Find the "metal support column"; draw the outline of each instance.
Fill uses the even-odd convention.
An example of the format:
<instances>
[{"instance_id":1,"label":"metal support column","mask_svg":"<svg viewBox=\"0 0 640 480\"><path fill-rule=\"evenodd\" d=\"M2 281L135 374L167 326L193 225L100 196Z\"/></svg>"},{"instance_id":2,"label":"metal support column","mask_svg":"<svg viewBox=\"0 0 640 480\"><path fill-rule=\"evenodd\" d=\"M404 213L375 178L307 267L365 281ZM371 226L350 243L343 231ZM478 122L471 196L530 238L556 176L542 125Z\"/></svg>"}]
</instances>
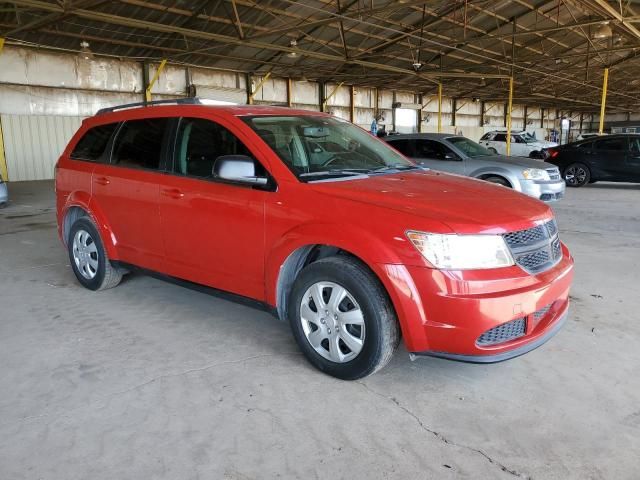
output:
<instances>
[{"instance_id":1,"label":"metal support column","mask_svg":"<svg viewBox=\"0 0 640 480\"><path fill-rule=\"evenodd\" d=\"M152 100L152 96L151 91L155 83L158 79L166 64L168 60L163 59L160 64L155 73L153 77L149 83L146 88L145 94L145 98L148 103Z\"/></svg>"},{"instance_id":2,"label":"metal support column","mask_svg":"<svg viewBox=\"0 0 640 480\"><path fill-rule=\"evenodd\" d=\"M270 78L271 74L271 72L267 72L262 78L261 80L256 87L255 90L253 90L249 96L248 101L249 105L254 103L254 99L257 94L262 88L265 82Z\"/></svg>"},{"instance_id":3,"label":"metal support column","mask_svg":"<svg viewBox=\"0 0 640 480\"><path fill-rule=\"evenodd\" d=\"M0 118L0 175L3 180L9 180L5 154L4 145L3 134L1 120ZM3 49L5 41L4 37L0 37L0 56L1 56Z\"/></svg>"},{"instance_id":4,"label":"metal support column","mask_svg":"<svg viewBox=\"0 0 640 480\"><path fill-rule=\"evenodd\" d=\"M327 104L329 100L333 97L344 83L345 82L340 82L331 92L329 95L327 95L323 102L323 106L322 111L326 111Z\"/></svg>"},{"instance_id":5,"label":"metal support column","mask_svg":"<svg viewBox=\"0 0 640 480\"><path fill-rule=\"evenodd\" d=\"M452 100L452 115L451 124L454 128L456 125L456 121L457 103L457 98L454 97Z\"/></svg>"},{"instance_id":6,"label":"metal support column","mask_svg":"<svg viewBox=\"0 0 640 480\"><path fill-rule=\"evenodd\" d=\"M287 78L287 106L291 108L293 103L292 98L292 80L289 76L289 78Z\"/></svg>"},{"instance_id":7,"label":"metal support column","mask_svg":"<svg viewBox=\"0 0 640 480\"><path fill-rule=\"evenodd\" d=\"M350 121L355 124L355 88L352 84L350 87Z\"/></svg>"},{"instance_id":8,"label":"metal support column","mask_svg":"<svg viewBox=\"0 0 640 480\"><path fill-rule=\"evenodd\" d=\"M438 133L442 133L442 82L438 83L438 108L437 125L437 129Z\"/></svg>"},{"instance_id":9,"label":"metal support column","mask_svg":"<svg viewBox=\"0 0 640 480\"><path fill-rule=\"evenodd\" d=\"M506 146L506 155L509 156L510 154L511 138L512 116L512 111L513 89L513 76L509 80L509 93L507 109L507 122L506 129L507 127Z\"/></svg>"},{"instance_id":10,"label":"metal support column","mask_svg":"<svg viewBox=\"0 0 640 480\"><path fill-rule=\"evenodd\" d=\"M603 85L602 90L601 106L600 115L599 130L599 134L603 134L604 122L605 111L606 105L606 98L607 94L608 82L609 69L608 67L604 69Z\"/></svg>"}]
</instances>

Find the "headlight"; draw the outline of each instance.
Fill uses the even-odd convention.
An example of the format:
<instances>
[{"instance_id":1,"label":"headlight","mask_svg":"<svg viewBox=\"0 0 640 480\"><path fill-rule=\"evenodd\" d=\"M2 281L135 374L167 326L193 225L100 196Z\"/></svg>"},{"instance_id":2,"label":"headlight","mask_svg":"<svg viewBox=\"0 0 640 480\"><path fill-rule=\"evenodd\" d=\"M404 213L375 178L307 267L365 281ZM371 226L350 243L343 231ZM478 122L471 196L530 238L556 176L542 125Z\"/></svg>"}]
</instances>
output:
<instances>
[{"instance_id":1,"label":"headlight","mask_svg":"<svg viewBox=\"0 0 640 480\"><path fill-rule=\"evenodd\" d=\"M522 174L524 179L531 180L550 180L548 173L542 169L531 168L523 170Z\"/></svg>"},{"instance_id":2,"label":"headlight","mask_svg":"<svg viewBox=\"0 0 640 480\"><path fill-rule=\"evenodd\" d=\"M514 260L502 236L498 235L471 235L435 234L416 231L407 231L406 236L425 259L438 269L458 270L469 269L485 269L505 267L514 265Z\"/></svg>"}]
</instances>

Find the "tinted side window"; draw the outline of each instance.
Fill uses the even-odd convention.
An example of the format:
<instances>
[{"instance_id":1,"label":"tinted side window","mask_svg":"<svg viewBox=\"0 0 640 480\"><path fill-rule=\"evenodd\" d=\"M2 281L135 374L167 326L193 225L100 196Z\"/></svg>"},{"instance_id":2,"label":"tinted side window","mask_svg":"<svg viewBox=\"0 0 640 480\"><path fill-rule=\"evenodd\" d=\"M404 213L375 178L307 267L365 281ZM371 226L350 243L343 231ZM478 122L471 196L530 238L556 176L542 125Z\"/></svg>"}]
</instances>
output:
<instances>
[{"instance_id":1,"label":"tinted side window","mask_svg":"<svg viewBox=\"0 0 640 480\"><path fill-rule=\"evenodd\" d=\"M149 169L158 170L161 158L162 146L164 135L169 119L165 118L153 118L151 119L146 119L126 121L118 133L114 143L112 158L112 163L128 168Z\"/></svg>"},{"instance_id":2,"label":"tinted side window","mask_svg":"<svg viewBox=\"0 0 640 480\"><path fill-rule=\"evenodd\" d=\"M494 141L501 142L506 142L506 134L496 134L494 140Z\"/></svg>"},{"instance_id":3,"label":"tinted side window","mask_svg":"<svg viewBox=\"0 0 640 480\"><path fill-rule=\"evenodd\" d=\"M100 160L110 139L117 127L119 123L115 123L94 127L88 130L78 142L70 155L71 158L75 159L91 161L96 161Z\"/></svg>"},{"instance_id":4,"label":"tinted side window","mask_svg":"<svg viewBox=\"0 0 640 480\"><path fill-rule=\"evenodd\" d=\"M432 159L445 160L445 156L448 154L454 156L456 155L447 147L441 143L436 141L430 140L417 140L416 143L416 157L421 158L427 158Z\"/></svg>"},{"instance_id":5,"label":"tinted side window","mask_svg":"<svg viewBox=\"0 0 640 480\"><path fill-rule=\"evenodd\" d=\"M405 139L401 139L397 140L387 142L393 147L403 154L410 157L413 156L413 140Z\"/></svg>"},{"instance_id":6,"label":"tinted side window","mask_svg":"<svg viewBox=\"0 0 640 480\"><path fill-rule=\"evenodd\" d=\"M492 134L491 133L487 133L483 135L480 139L481 140L489 140Z\"/></svg>"},{"instance_id":7,"label":"tinted side window","mask_svg":"<svg viewBox=\"0 0 640 480\"><path fill-rule=\"evenodd\" d=\"M578 145L577 144L577 148L584 150L591 150L593 147L594 142L586 142Z\"/></svg>"},{"instance_id":8,"label":"tinted side window","mask_svg":"<svg viewBox=\"0 0 640 480\"><path fill-rule=\"evenodd\" d=\"M237 137L224 127L210 120L195 118L181 118L180 125L175 147L174 166L175 173L202 178L212 178L212 172L215 161L219 156L230 155L244 155L252 157L251 153ZM260 164L256 161L256 175L262 176L266 173Z\"/></svg>"},{"instance_id":9,"label":"tinted side window","mask_svg":"<svg viewBox=\"0 0 640 480\"><path fill-rule=\"evenodd\" d=\"M622 138L614 138L610 139L606 139L595 141L596 148L599 150L620 151L626 150L626 139Z\"/></svg>"}]
</instances>

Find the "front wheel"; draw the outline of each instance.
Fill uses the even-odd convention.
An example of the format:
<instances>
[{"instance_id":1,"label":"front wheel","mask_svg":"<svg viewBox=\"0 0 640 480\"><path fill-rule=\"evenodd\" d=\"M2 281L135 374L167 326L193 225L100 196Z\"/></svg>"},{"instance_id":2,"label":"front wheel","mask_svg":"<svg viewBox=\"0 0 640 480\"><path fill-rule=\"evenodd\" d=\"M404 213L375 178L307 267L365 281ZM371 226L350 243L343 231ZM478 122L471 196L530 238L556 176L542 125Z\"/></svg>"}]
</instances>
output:
<instances>
[{"instance_id":1,"label":"front wheel","mask_svg":"<svg viewBox=\"0 0 640 480\"><path fill-rule=\"evenodd\" d=\"M591 182L591 180L589 168L585 165L581 163L572 163L566 167L563 173L564 178L567 186L572 187L581 187Z\"/></svg>"},{"instance_id":2,"label":"front wheel","mask_svg":"<svg viewBox=\"0 0 640 480\"><path fill-rule=\"evenodd\" d=\"M498 152L495 148L491 147L487 149L493 154L496 155L498 154Z\"/></svg>"},{"instance_id":3,"label":"front wheel","mask_svg":"<svg viewBox=\"0 0 640 480\"><path fill-rule=\"evenodd\" d=\"M400 331L394 310L388 297L379 281L367 267L357 260L346 256L337 256L322 259L304 268L294 283L289 300L288 315L294 337L300 348L309 361L320 370L335 377L346 380L354 380L373 374L388 363L399 342Z\"/></svg>"},{"instance_id":4,"label":"front wheel","mask_svg":"<svg viewBox=\"0 0 640 480\"><path fill-rule=\"evenodd\" d=\"M490 176L484 179L484 180L488 182L493 183L509 188L511 188L511 184L505 179L501 177L497 176Z\"/></svg>"}]
</instances>

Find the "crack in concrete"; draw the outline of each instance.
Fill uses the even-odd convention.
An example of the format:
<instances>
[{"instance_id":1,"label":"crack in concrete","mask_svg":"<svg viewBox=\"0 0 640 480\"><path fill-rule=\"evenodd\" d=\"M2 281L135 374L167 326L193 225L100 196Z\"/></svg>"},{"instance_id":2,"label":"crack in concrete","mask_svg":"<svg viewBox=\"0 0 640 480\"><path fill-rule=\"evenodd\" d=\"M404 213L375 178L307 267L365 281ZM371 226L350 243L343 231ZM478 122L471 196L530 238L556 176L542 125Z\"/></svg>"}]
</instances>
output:
<instances>
[{"instance_id":1,"label":"crack in concrete","mask_svg":"<svg viewBox=\"0 0 640 480\"><path fill-rule=\"evenodd\" d=\"M181 372L171 373L159 375L139 384L124 390L105 395L105 398L109 398L131 392L162 379L183 376L192 373L205 371L219 366L243 363L247 361L268 357L288 355L300 355L302 352L283 352L285 353L273 354L263 354L251 356L236 360L229 360L186 370Z\"/></svg>"},{"instance_id":2,"label":"crack in concrete","mask_svg":"<svg viewBox=\"0 0 640 480\"><path fill-rule=\"evenodd\" d=\"M269 357L279 357L289 355L301 355L301 352L286 352L275 354L263 354L246 357L235 360L230 360L207 365L200 367L188 369L184 371L159 375L122 391L105 394L99 398L108 399L131 392L164 378L171 378L186 375L192 373L205 371L217 367L227 365L242 363L252 360ZM87 407L85 404L62 412L53 412L27 416L18 418L7 422L0 423L0 427L6 427L18 423L50 417L54 420L69 415ZM103 409L108 403L98 407ZM91 402L90 406L95 402Z\"/></svg>"},{"instance_id":3,"label":"crack in concrete","mask_svg":"<svg viewBox=\"0 0 640 480\"><path fill-rule=\"evenodd\" d=\"M410 416L416 421L420 428L436 437L439 440L445 444L465 449L478 454L485 458L490 463L498 467L504 472L518 478L523 478L527 480L531 480L533 478L521 473L514 469L510 468L498 461L494 459L481 449L476 448L461 444L449 439L439 432L430 428L414 413L402 404L394 397L389 397L370 388L369 386L362 382L356 382L368 391L373 394L390 401L397 407Z\"/></svg>"}]
</instances>

